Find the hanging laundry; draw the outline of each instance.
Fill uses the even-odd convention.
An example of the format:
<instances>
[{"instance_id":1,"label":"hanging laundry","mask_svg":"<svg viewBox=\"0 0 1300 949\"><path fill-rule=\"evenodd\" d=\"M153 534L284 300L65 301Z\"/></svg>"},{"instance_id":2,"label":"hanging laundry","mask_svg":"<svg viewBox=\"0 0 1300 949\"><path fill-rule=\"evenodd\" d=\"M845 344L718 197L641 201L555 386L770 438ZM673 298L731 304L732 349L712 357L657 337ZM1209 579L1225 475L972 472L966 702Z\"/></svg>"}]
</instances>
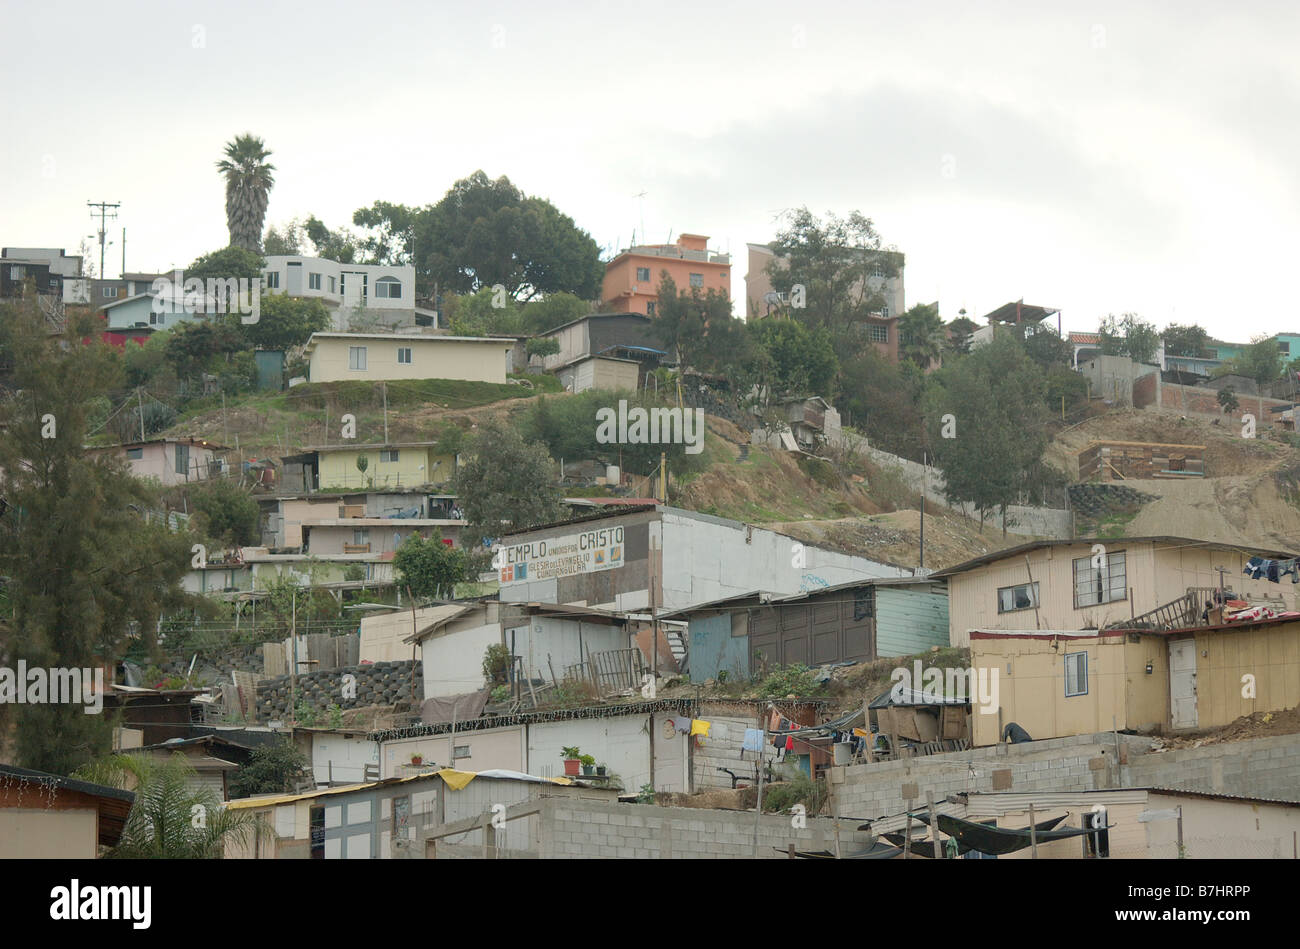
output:
<instances>
[{"instance_id":1,"label":"hanging laundry","mask_svg":"<svg viewBox=\"0 0 1300 949\"><path fill-rule=\"evenodd\" d=\"M724 723L714 723L710 736L716 740L727 740L729 736L728 726Z\"/></svg>"},{"instance_id":2,"label":"hanging laundry","mask_svg":"<svg viewBox=\"0 0 1300 949\"><path fill-rule=\"evenodd\" d=\"M788 752L793 751L794 745L794 740L792 736L786 736L785 745L785 750Z\"/></svg>"},{"instance_id":3,"label":"hanging laundry","mask_svg":"<svg viewBox=\"0 0 1300 949\"><path fill-rule=\"evenodd\" d=\"M776 709L771 709L769 716L768 730L773 732L780 730L784 727L782 718L779 714Z\"/></svg>"},{"instance_id":4,"label":"hanging laundry","mask_svg":"<svg viewBox=\"0 0 1300 949\"><path fill-rule=\"evenodd\" d=\"M692 734L692 719L688 716L675 716L670 719L676 731L682 734Z\"/></svg>"},{"instance_id":5,"label":"hanging laundry","mask_svg":"<svg viewBox=\"0 0 1300 949\"><path fill-rule=\"evenodd\" d=\"M763 739L763 730L756 728L746 728L742 745L742 751L752 751L757 752L761 751Z\"/></svg>"},{"instance_id":6,"label":"hanging laundry","mask_svg":"<svg viewBox=\"0 0 1300 949\"><path fill-rule=\"evenodd\" d=\"M1279 564L1275 561L1269 560L1267 564L1266 574L1269 581L1275 583L1279 583Z\"/></svg>"},{"instance_id":7,"label":"hanging laundry","mask_svg":"<svg viewBox=\"0 0 1300 949\"><path fill-rule=\"evenodd\" d=\"M703 720L693 720L691 723L690 732L691 736L700 735L708 737L710 733L711 723Z\"/></svg>"},{"instance_id":8,"label":"hanging laundry","mask_svg":"<svg viewBox=\"0 0 1300 949\"><path fill-rule=\"evenodd\" d=\"M1263 571L1266 562L1263 558L1257 557L1251 557L1248 561L1245 568L1243 568L1243 573L1248 575L1253 579L1259 579Z\"/></svg>"},{"instance_id":9,"label":"hanging laundry","mask_svg":"<svg viewBox=\"0 0 1300 949\"><path fill-rule=\"evenodd\" d=\"M867 729L855 727L853 730L853 734L858 737L865 738L870 737L871 732Z\"/></svg>"}]
</instances>

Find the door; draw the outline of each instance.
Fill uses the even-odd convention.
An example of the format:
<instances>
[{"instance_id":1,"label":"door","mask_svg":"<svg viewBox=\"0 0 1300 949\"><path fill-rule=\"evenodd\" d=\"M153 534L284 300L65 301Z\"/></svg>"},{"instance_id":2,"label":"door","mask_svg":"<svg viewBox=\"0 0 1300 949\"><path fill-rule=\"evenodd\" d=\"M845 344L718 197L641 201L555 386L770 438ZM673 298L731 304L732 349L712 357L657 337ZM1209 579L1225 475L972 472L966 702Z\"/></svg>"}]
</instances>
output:
<instances>
[{"instance_id":1,"label":"door","mask_svg":"<svg viewBox=\"0 0 1300 949\"><path fill-rule=\"evenodd\" d=\"M301 262L291 262L287 263L286 293L290 296L301 296L303 287L303 267Z\"/></svg>"},{"instance_id":2,"label":"door","mask_svg":"<svg viewBox=\"0 0 1300 949\"><path fill-rule=\"evenodd\" d=\"M1196 676L1196 651L1194 638L1169 642L1169 655L1172 727L1176 729L1195 728L1198 722Z\"/></svg>"}]
</instances>

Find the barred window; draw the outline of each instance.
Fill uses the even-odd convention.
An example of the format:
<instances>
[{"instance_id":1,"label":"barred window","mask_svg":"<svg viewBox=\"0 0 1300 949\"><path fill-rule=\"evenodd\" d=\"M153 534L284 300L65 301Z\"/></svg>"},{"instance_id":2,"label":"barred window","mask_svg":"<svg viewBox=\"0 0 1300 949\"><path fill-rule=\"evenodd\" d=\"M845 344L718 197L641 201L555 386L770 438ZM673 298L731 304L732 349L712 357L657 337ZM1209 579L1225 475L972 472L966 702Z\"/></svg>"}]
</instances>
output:
<instances>
[{"instance_id":1,"label":"barred window","mask_svg":"<svg viewBox=\"0 0 1300 949\"><path fill-rule=\"evenodd\" d=\"M1126 557L1124 551L1105 554L1103 567L1094 566L1092 556L1073 560L1074 594L1074 608L1078 609L1115 601L1121 601L1127 598Z\"/></svg>"}]
</instances>

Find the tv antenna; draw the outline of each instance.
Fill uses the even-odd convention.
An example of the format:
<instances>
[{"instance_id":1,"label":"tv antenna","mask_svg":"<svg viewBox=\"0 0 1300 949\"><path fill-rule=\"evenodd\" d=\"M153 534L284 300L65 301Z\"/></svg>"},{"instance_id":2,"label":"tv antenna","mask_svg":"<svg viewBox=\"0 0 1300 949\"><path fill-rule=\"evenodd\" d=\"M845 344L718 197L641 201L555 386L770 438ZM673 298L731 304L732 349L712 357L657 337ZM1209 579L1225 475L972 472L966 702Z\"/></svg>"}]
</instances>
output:
<instances>
[{"instance_id":1,"label":"tv antenna","mask_svg":"<svg viewBox=\"0 0 1300 949\"><path fill-rule=\"evenodd\" d=\"M643 191L633 196L639 201L639 215L642 235L645 240L644 207L644 198L648 193L647 191Z\"/></svg>"}]
</instances>

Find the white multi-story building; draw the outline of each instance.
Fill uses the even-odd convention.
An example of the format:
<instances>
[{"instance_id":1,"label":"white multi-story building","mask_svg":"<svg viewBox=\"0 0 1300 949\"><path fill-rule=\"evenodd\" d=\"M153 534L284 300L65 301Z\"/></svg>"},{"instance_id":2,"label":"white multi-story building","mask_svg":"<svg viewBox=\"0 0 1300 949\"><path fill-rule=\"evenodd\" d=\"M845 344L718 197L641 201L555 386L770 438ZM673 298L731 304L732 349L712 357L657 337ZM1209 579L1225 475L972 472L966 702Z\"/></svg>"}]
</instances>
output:
<instances>
[{"instance_id":1,"label":"white multi-story building","mask_svg":"<svg viewBox=\"0 0 1300 949\"><path fill-rule=\"evenodd\" d=\"M384 326L414 326L418 315L432 317L432 311L417 310L415 303L415 274L413 266L345 264L322 258L298 256L267 256L263 272L263 289L269 293L284 293L291 296L321 299L334 313L334 330L348 331L355 320L370 320Z\"/></svg>"}]
</instances>

